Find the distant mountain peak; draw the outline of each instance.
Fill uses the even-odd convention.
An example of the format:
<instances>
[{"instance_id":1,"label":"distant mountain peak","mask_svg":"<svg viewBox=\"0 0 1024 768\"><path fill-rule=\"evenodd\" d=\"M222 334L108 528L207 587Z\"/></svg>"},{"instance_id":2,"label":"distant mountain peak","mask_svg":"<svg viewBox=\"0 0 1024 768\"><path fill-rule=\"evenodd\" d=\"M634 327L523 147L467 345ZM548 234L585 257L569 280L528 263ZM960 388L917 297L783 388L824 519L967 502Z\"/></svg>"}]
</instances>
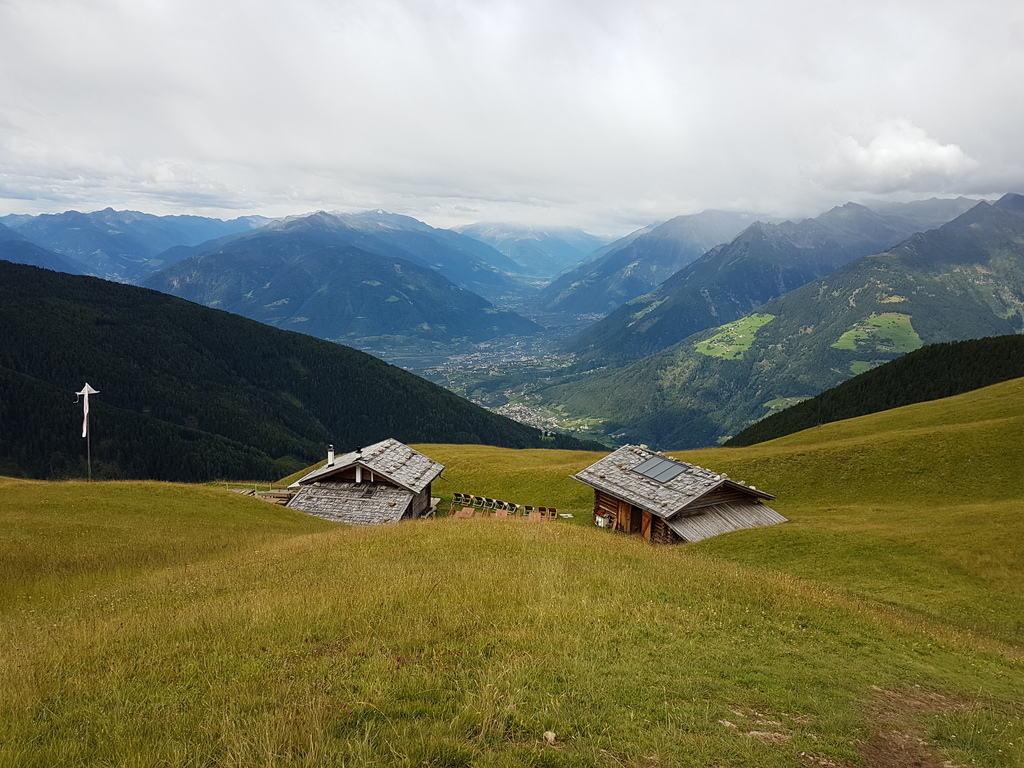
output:
<instances>
[{"instance_id":1,"label":"distant mountain peak","mask_svg":"<svg viewBox=\"0 0 1024 768\"><path fill-rule=\"evenodd\" d=\"M835 207L817 217L774 225L760 220L751 223L731 241L710 250L633 303L622 306L594 325L584 330L567 344L565 348L589 361L618 362L656 353L692 334L736 320L771 299L821 277L858 258L886 251L921 230L913 213L894 205L890 214L881 214L861 204L851 202ZM938 215L932 206L923 207L930 220ZM958 205L943 206L949 216L956 215Z\"/></svg>"},{"instance_id":2,"label":"distant mountain peak","mask_svg":"<svg viewBox=\"0 0 1024 768\"><path fill-rule=\"evenodd\" d=\"M1008 193L992 204L993 206L1000 209L1019 213L1024 211L1024 195L1015 193Z\"/></svg>"},{"instance_id":3,"label":"distant mountain peak","mask_svg":"<svg viewBox=\"0 0 1024 768\"><path fill-rule=\"evenodd\" d=\"M644 294L716 246L731 240L758 217L750 213L708 210L697 214L685 214L633 233L595 252L584 262L555 280L540 293L544 308L551 311L593 314L613 311L632 299Z\"/></svg>"}]
</instances>

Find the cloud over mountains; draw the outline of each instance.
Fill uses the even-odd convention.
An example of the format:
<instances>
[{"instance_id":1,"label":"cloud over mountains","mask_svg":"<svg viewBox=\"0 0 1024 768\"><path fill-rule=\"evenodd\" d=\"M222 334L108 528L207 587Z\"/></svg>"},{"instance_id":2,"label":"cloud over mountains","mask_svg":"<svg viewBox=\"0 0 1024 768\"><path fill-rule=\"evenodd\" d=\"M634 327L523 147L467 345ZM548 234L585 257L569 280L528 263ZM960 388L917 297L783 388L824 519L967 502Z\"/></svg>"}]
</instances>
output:
<instances>
[{"instance_id":1,"label":"cloud over mountains","mask_svg":"<svg viewBox=\"0 0 1024 768\"><path fill-rule=\"evenodd\" d=\"M1018 140L1024 105L1005 85L1024 79L1024 7L1011 0L993 0L965 8L948 0L868 0L848 7L797 0L716 4L612 0L352 0L119 2L115 0L6 0L0 7L0 208L33 213L76 206L142 207L159 213L236 211L274 215L305 210L382 207L419 216L438 225L497 219L580 225L611 232L705 208L751 209L799 216L845 200L843 193L992 194L1024 186L1024 152Z\"/></svg>"},{"instance_id":2,"label":"cloud over mountains","mask_svg":"<svg viewBox=\"0 0 1024 768\"><path fill-rule=\"evenodd\" d=\"M979 162L967 155L959 145L949 144L943 145L907 120L899 119L886 122L876 128L871 138L864 143L850 135L837 137L834 154L818 169L822 180L827 186L836 190L880 194L903 191L917 192L948 191L972 185L971 175L979 166Z\"/></svg>"}]
</instances>

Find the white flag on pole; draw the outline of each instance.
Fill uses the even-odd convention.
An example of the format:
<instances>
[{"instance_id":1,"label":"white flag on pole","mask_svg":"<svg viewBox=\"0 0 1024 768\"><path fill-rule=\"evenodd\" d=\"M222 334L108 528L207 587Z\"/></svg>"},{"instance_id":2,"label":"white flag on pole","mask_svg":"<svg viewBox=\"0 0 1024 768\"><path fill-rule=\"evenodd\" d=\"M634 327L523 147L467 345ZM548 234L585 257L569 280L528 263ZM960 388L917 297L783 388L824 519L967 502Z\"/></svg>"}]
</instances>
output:
<instances>
[{"instance_id":1,"label":"white flag on pole","mask_svg":"<svg viewBox=\"0 0 1024 768\"><path fill-rule=\"evenodd\" d=\"M89 408L89 394L99 394L98 390L93 389L87 382L84 387L81 391L76 393L80 398L84 397L83 406L83 417L82 436L84 439L87 435Z\"/></svg>"}]
</instances>

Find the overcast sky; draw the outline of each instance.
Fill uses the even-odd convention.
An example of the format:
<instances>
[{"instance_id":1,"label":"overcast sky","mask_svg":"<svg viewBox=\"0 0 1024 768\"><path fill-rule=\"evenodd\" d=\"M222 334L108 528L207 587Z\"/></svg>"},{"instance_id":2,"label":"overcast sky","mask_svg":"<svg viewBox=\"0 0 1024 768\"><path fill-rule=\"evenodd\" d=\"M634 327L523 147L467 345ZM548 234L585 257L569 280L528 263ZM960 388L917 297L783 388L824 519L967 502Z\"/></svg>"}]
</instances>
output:
<instances>
[{"instance_id":1,"label":"overcast sky","mask_svg":"<svg viewBox=\"0 0 1024 768\"><path fill-rule=\"evenodd\" d=\"M680 214L718 207L792 216L813 215L848 200L1024 192L1024 3L1019 0L857 0L706 0L0 0L0 213L116 208L223 216L385 208L441 226L484 220L573 225L612 235Z\"/></svg>"}]
</instances>

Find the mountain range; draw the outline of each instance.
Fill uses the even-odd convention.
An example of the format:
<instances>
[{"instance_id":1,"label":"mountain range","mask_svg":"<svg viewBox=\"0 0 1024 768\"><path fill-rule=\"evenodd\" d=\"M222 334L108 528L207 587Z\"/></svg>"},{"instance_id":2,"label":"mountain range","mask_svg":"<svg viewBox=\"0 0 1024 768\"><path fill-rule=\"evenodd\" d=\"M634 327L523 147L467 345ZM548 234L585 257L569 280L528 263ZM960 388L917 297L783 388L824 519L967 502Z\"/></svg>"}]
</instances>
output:
<instances>
[{"instance_id":1,"label":"mountain range","mask_svg":"<svg viewBox=\"0 0 1024 768\"><path fill-rule=\"evenodd\" d=\"M146 286L209 306L216 307L272 325L349 343L391 335L434 341L462 339L480 341L508 334L534 334L543 331L537 324L510 311L495 308L487 300L446 278L444 272L463 274L463 283L474 284L493 279L492 288L509 277L475 257L472 247L486 248L467 237L435 230L414 220L377 212L366 216L343 216L321 213L290 219L231 240L210 251L180 261L145 280ZM398 244L416 244L415 251L406 250ZM475 246L461 248L465 241Z\"/></svg>"},{"instance_id":2,"label":"mountain range","mask_svg":"<svg viewBox=\"0 0 1024 768\"><path fill-rule=\"evenodd\" d=\"M941 227L914 235L889 251L860 258L828 275L772 300L737 321L695 334L660 352L624 366L572 377L538 392L545 402L569 413L604 419L604 431L624 440L680 448L714 444L772 411L812 396L870 368L927 344L1021 332L1024 322L1024 196L1008 194L995 203L982 202Z\"/></svg>"},{"instance_id":3,"label":"mountain range","mask_svg":"<svg viewBox=\"0 0 1024 768\"><path fill-rule=\"evenodd\" d=\"M549 280L582 262L593 252L607 245L610 241L574 228L546 228L500 223L478 223L454 228L454 231L485 243L507 256L520 268L522 274Z\"/></svg>"},{"instance_id":4,"label":"mountain range","mask_svg":"<svg viewBox=\"0 0 1024 768\"><path fill-rule=\"evenodd\" d=\"M383 256L403 259L435 271L456 285L491 300L520 295L528 288L516 275L520 270L516 263L490 246L450 230L434 228L414 218L379 210L352 214L319 212L285 219L253 234L248 240L259 243L263 238L294 234L305 242L339 246L350 246Z\"/></svg>"},{"instance_id":5,"label":"mountain range","mask_svg":"<svg viewBox=\"0 0 1024 768\"><path fill-rule=\"evenodd\" d=\"M406 442L478 443L514 447L582 447L584 443L559 435L544 439L539 431L492 413L399 368L348 347L289 332L143 288L0 261L0 418L0 474L51 477L84 476L85 441L81 440L82 409L73 396L88 381L99 393L90 404L90 437L96 476L196 481L224 478L277 479L321 458L329 442L346 451L390 436Z\"/></svg>"},{"instance_id":6,"label":"mountain range","mask_svg":"<svg viewBox=\"0 0 1024 768\"><path fill-rule=\"evenodd\" d=\"M108 208L97 212L83 213L74 210L56 214L28 215L9 215L0 220L26 240L70 260L75 268L73 273L88 274L120 282L135 283L170 263L163 253L174 246L198 244L212 239L245 232L266 224L269 220L262 217L241 217L229 221L197 216L160 216L132 211L118 211Z\"/></svg>"},{"instance_id":7,"label":"mountain range","mask_svg":"<svg viewBox=\"0 0 1024 768\"><path fill-rule=\"evenodd\" d=\"M30 242L22 235L16 231L0 223L0 260L6 260L15 263L31 265L71 274L82 274L85 269L84 265L73 260L52 252L34 243Z\"/></svg>"},{"instance_id":8,"label":"mountain range","mask_svg":"<svg viewBox=\"0 0 1024 768\"><path fill-rule=\"evenodd\" d=\"M438 229L412 218L379 210L351 214L322 212L274 221L263 217L249 216L226 221L198 216L159 216L133 211L116 211L109 209L88 213L69 211L57 214L4 216L0 220L18 239L30 242L68 260L65 271L92 275L121 282L141 283L153 273L183 259L220 249L233 240L265 228L287 230L299 227L309 231L311 218L320 221L322 244L352 246L382 255L403 258L438 271L454 283L492 299L507 295L519 296L527 284L515 276L530 271L490 246L450 230ZM0 240L12 239L0 231Z\"/></svg>"},{"instance_id":9,"label":"mountain range","mask_svg":"<svg viewBox=\"0 0 1024 768\"><path fill-rule=\"evenodd\" d=\"M108 272L159 290L285 329L381 350L422 343L438 355L457 342L487 342L488 353L501 354L507 340L531 336L548 345L555 336L527 318L490 302L549 309L562 331L627 301L569 343L572 354L538 376L526 357L509 377L479 366L487 380L474 383L475 367L460 372L460 390L514 396L507 380L529 381L529 407L554 409L608 437L669 447L701 446L723 440L756 420L927 343L1018 332L1022 329L1021 197L1009 194L997 202L976 204L963 198L899 204L845 204L810 220L772 224L748 215L714 212L676 218L600 248L536 295L539 265L562 238L564 255L573 234L481 224L468 228L480 239L379 210L355 214L317 213L274 221L237 219L232 222L109 211L34 217L8 216L0 226L0 257L66 272ZM77 259L94 245L92 265ZM39 239L65 251L51 251Z\"/></svg>"},{"instance_id":10,"label":"mountain range","mask_svg":"<svg viewBox=\"0 0 1024 768\"><path fill-rule=\"evenodd\" d=\"M941 225L972 207L977 201L958 199L921 201L912 205L890 205L884 214L851 202L814 218L778 224L754 222L730 242L716 246L695 261L681 269L649 293L628 302L572 339L564 349L596 364L620 363L640 358L664 349L696 332L738 319L767 301L827 274L859 257L877 253L898 244L912 234Z\"/></svg>"},{"instance_id":11,"label":"mountain range","mask_svg":"<svg viewBox=\"0 0 1024 768\"><path fill-rule=\"evenodd\" d=\"M646 293L716 245L730 240L758 217L753 215L718 211L706 211L698 214L679 216L663 223L639 230L596 251L584 262L560 276L540 291L538 301L545 311L589 315L603 315L632 299Z\"/></svg>"}]
</instances>

